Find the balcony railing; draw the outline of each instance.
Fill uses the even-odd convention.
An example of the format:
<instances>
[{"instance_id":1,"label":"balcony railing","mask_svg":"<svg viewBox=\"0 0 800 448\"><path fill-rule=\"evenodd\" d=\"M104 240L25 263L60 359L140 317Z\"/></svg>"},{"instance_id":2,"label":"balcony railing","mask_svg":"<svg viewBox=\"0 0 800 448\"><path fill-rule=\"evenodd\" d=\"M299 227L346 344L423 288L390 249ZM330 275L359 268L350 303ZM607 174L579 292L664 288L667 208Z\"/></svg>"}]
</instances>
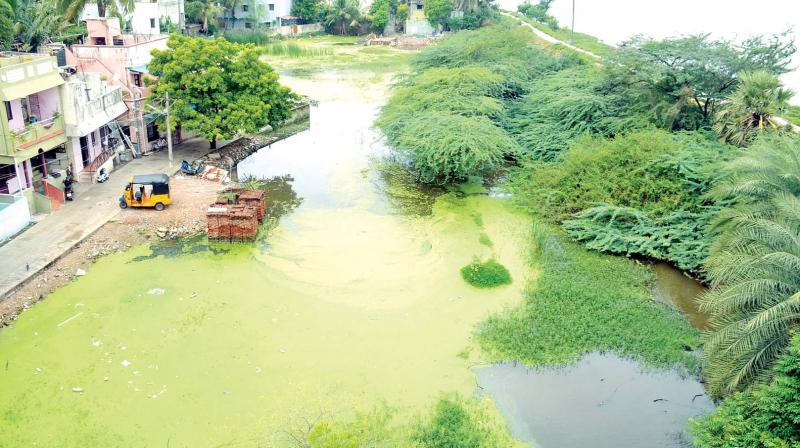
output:
<instances>
[{"instance_id":1,"label":"balcony railing","mask_svg":"<svg viewBox=\"0 0 800 448\"><path fill-rule=\"evenodd\" d=\"M0 148L0 152L13 156L21 152L26 151L32 148L40 148L36 144L58 136L59 134L63 134L64 126L63 118L59 115L44 120L29 124L18 130L12 130L6 138L6 143L5 148ZM50 147L42 148L46 150L51 149Z\"/></svg>"}]
</instances>

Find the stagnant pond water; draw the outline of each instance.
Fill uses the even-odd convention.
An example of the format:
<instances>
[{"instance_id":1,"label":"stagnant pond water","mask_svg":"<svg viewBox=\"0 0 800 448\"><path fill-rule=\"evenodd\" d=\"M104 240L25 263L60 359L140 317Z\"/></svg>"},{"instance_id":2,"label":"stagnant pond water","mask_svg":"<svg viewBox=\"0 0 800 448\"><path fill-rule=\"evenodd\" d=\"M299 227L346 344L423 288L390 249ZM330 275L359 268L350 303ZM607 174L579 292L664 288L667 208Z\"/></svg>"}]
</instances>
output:
<instances>
[{"instance_id":1,"label":"stagnant pond water","mask_svg":"<svg viewBox=\"0 0 800 448\"><path fill-rule=\"evenodd\" d=\"M314 108L310 130L266 148L241 164L239 174L292 175L296 206L269 235L263 245L219 246L212 252L201 242L169 247L139 247L99 260L88 273L23 314L11 327L0 330L0 446L87 447L157 446L180 447L283 445L286 433L308 420L349 418L354 410L368 410L384 401L406 415L427 410L444 391L473 395L476 381L469 368L473 361L457 355L469 352L474 325L490 314L520 301L528 272L527 253L529 219L510 210L504 200L481 195L446 194L405 209L401 205L421 198L417 193L386 195L398 189L373 169L371 156L385 151L370 128L380 102L358 99L358 92L344 78L319 81L325 91L337 93ZM490 291L474 289L461 280L459 269L476 257L495 257L508 267L516 281L510 286ZM483 232L494 242L492 249L479 242Z\"/></svg>"},{"instance_id":2,"label":"stagnant pond water","mask_svg":"<svg viewBox=\"0 0 800 448\"><path fill-rule=\"evenodd\" d=\"M531 270L528 258L530 219L511 209L506 199L473 189L436 195L410 188L403 176L376 169L375 158L388 153L370 126L385 96L385 84L364 88L373 79L326 72L312 80L284 78L292 87L317 99L309 130L257 152L238 166L239 176L282 177L274 181L281 204L273 213L283 216L266 237L254 245L210 246L201 241L139 247L99 260L88 273L23 314L11 327L0 330L0 447L125 447L129 446L216 447L285 446L288 433L312 420L344 419L385 401L406 417L427 410L444 391L475 395L476 379L494 397L516 436L552 447L568 446L544 426L558 425L595 442L612 428L631 433L646 446L660 446L661 432L678 433L686 424L676 415L647 414L659 423L628 425L623 415L638 423L641 411L629 399L613 401L605 409L596 404L606 389L593 375L580 374L588 360L562 374L548 372L534 380L527 370L504 365L473 371L479 352L470 340L475 325L489 315L520 303ZM514 284L494 290L478 290L463 283L458 270L475 257L485 259L493 256L510 269ZM609 369L604 381L622 385L615 394L629 394L645 386L623 387L651 377L624 363ZM683 397L699 384L664 379L664 397ZM573 415L607 417L607 426L574 419ZM544 405L528 411L509 401L513 397ZM573 400L556 396L558 391L572 391ZM483 233L493 242L491 247L480 243Z\"/></svg>"}]
</instances>

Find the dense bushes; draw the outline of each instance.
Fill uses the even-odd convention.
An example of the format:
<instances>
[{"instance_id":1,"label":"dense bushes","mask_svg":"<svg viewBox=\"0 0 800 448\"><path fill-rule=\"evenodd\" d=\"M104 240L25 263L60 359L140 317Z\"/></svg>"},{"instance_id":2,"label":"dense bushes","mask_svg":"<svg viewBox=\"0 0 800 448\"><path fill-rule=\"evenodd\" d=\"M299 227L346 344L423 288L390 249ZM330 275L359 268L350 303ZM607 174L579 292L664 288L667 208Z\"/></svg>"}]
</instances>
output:
<instances>
[{"instance_id":1,"label":"dense bushes","mask_svg":"<svg viewBox=\"0 0 800 448\"><path fill-rule=\"evenodd\" d=\"M473 175L484 175L501 166L504 160L519 156L521 151L518 145L498 123L504 112L506 101L524 94L535 77L577 63L574 59L557 57L529 45L530 32L520 29L487 28L475 31L460 32L421 52L413 62L414 72L400 83L376 122L391 144L407 157L410 165L423 182L446 182L457 181Z\"/></svg>"},{"instance_id":2,"label":"dense bushes","mask_svg":"<svg viewBox=\"0 0 800 448\"><path fill-rule=\"evenodd\" d=\"M524 149L530 159L555 160L560 157L560 153L568 148L572 140L585 134L611 137L626 130L649 126L646 117L631 113L625 102L600 90L602 83L599 70L595 67L579 66L536 79L529 86L529 93L520 100L511 104L503 120L503 125Z\"/></svg>"},{"instance_id":3,"label":"dense bushes","mask_svg":"<svg viewBox=\"0 0 800 448\"><path fill-rule=\"evenodd\" d=\"M695 445L702 448L726 448L730 447L747 448L795 447L800 446L800 336L795 335L786 353L778 362L775 368L775 378L771 383L746 393L737 393L728 398L715 412L694 422L692 430Z\"/></svg>"},{"instance_id":4,"label":"dense bushes","mask_svg":"<svg viewBox=\"0 0 800 448\"><path fill-rule=\"evenodd\" d=\"M565 242L549 229L539 226L535 231L536 243L534 257L539 274L524 305L505 314L489 318L478 331L477 338L483 349L495 359L520 361L530 365L562 365L577 361L582 355L594 351L609 351L624 356L634 356L653 366L676 367L692 372L698 372L697 358L684 350L684 346L695 347L698 343L698 331L692 329L686 320L666 307L653 303L650 288L651 274L648 268L623 258L609 257L587 251L573 243Z\"/></svg>"},{"instance_id":5,"label":"dense bushes","mask_svg":"<svg viewBox=\"0 0 800 448\"><path fill-rule=\"evenodd\" d=\"M521 202L534 212L556 222L562 222L570 235L594 249L621 254L639 254L647 257L669 261L686 270L696 271L707 254L711 238L703 231L718 208L704 197L715 177L718 162L730 158L735 152L733 148L719 143L709 135L697 133L672 134L662 130L642 130L619 136L614 139L586 137L576 141L560 161L537 164L515 171L512 184Z\"/></svg>"}]
</instances>

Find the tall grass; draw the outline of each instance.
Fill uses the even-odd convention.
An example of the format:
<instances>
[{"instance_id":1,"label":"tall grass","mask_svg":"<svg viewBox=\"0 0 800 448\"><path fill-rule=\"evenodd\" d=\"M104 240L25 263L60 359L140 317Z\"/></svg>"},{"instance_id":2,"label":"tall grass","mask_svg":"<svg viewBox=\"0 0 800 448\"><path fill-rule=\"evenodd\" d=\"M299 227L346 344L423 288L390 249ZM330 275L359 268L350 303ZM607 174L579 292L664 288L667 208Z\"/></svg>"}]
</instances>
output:
<instances>
[{"instance_id":1,"label":"tall grass","mask_svg":"<svg viewBox=\"0 0 800 448\"><path fill-rule=\"evenodd\" d=\"M537 226L534 233L536 245L534 252L541 273L529 293L525 304L504 314L489 318L478 330L477 338L483 349L494 359L519 361L529 365L565 365L576 361L585 354L594 351L611 352L640 359L650 366L673 367L692 373L699 372L699 361L685 347L697 347L699 335L680 314L652 301L651 274L648 268L621 257L612 257L588 251L573 243L566 242L549 227Z\"/></svg>"},{"instance_id":2,"label":"tall grass","mask_svg":"<svg viewBox=\"0 0 800 448\"><path fill-rule=\"evenodd\" d=\"M229 30L224 32L223 37L228 41L241 44L265 45L277 39L276 37L270 36L266 31L258 30Z\"/></svg>"},{"instance_id":3,"label":"tall grass","mask_svg":"<svg viewBox=\"0 0 800 448\"><path fill-rule=\"evenodd\" d=\"M266 54L273 56L277 56L293 58L315 57L328 56L333 55L333 51L328 48L313 48L300 45L294 42L276 42L266 46L265 50Z\"/></svg>"}]
</instances>

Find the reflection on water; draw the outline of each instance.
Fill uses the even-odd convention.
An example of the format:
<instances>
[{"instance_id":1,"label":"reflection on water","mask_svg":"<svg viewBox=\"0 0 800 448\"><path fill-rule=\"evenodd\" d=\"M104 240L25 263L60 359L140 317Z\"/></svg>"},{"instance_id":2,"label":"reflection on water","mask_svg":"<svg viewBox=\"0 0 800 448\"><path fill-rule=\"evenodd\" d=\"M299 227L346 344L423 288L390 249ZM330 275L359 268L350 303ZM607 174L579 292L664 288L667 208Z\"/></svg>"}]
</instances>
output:
<instances>
[{"instance_id":1,"label":"reflection on water","mask_svg":"<svg viewBox=\"0 0 800 448\"><path fill-rule=\"evenodd\" d=\"M713 411L714 404L705 394L701 384L693 379L684 378L673 372L643 372L638 363L615 356L594 353L587 356L576 365L567 368L534 370L516 364L501 364L475 370L483 393L491 396L507 419L514 436L543 448L563 448L676 447L691 446L685 430L687 419Z\"/></svg>"},{"instance_id":2,"label":"reflection on water","mask_svg":"<svg viewBox=\"0 0 800 448\"><path fill-rule=\"evenodd\" d=\"M701 312L696 300L707 290L701 283L687 276L677 269L666 263L656 263L652 267L656 280L654 291L654 297L659 301L673 306L686 315L691 325L696 328L705 329L708 324L708 316Z\"/></svg>"}]
</instances>

